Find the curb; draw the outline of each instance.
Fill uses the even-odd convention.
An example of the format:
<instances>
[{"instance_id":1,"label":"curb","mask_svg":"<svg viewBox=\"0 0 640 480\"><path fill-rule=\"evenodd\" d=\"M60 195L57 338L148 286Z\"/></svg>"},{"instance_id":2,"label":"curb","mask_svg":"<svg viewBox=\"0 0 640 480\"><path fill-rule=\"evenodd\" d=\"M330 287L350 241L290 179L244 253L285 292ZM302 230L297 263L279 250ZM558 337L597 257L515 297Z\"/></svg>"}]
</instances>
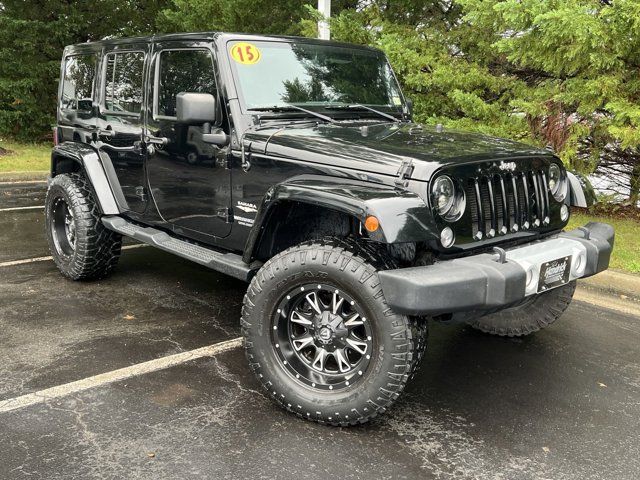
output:
<instances>
[{"instance_id":1,"label":"curb","mask_svg":"<svg viewBox=\"0 0 640 480\"><path fill-rule=\"evenodd\" d=\"M0 182L18 182L25 181L23 182L34 181L46 181L50 171L33 171L31 172L0 172Z\"/></svg>"},{"instance_id":2,"label":"curb","mask_svg":"<svg viewBox=\"0 0 640 480\"><path fill-rule=\"evenodd\" d=\"M624 299L628 298L640 301L640 275L630 274L612 270L606 270L594 276L579 281L578 285L589 290L595 290L620 297Z\"/></svg>"}]
</instances>

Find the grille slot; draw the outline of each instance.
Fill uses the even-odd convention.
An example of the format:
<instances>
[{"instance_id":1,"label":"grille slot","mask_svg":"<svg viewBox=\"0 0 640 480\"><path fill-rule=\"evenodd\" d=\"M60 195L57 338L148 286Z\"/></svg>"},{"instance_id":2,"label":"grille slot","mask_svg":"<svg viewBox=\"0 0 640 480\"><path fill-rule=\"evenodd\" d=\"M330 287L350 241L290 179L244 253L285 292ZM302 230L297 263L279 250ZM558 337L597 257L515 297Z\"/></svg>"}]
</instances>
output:
<instances>
[{"instance_id":1,"label":"grille slot","mask_svg":"<svg viewBox=\"0 0 640 480\"><path fill-rule=\"evenodd\" d=\"M545 171L530 171L526 172L503 173L469 179L466 188L466 194L472 225L472 234L475 240L497 236L538 227L549 223L549 212L548 185Z\"/></svg>"}]
</instances>

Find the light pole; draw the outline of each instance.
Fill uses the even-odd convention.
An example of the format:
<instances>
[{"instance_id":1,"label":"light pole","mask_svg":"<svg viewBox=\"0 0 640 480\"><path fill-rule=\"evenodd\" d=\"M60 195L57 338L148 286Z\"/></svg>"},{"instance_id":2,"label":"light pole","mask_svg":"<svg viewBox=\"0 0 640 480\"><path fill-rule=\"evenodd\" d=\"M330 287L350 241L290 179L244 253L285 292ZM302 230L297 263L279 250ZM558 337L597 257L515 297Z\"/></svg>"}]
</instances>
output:
<instances>
[{"instance_id":1,"label":"light pole","mask_svg":"<svg viewBox=\"0 0 640 480\"><path fill-rule=\"evenodd\" d=\"M318 0L318 10L322 16L324 18L318 22L318 39L329 40L330 38L330 27L328 21L331 15L331 0Z\"/></svg>"}]
</instances>

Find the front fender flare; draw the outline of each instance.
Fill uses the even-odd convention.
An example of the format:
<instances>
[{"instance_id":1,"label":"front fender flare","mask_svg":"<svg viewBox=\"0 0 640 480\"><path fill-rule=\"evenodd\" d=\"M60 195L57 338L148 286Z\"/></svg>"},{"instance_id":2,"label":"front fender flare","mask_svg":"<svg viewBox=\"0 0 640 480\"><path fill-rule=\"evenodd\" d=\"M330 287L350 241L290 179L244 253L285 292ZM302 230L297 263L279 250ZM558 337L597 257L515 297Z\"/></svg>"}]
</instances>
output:
<instances>
[{"instance_id":1,"label":"front fender flare","mask_svg":"<svg viewBox=\"0 0 640 480\"><path fill-rule=\"evenodd\" d=\"M245 248L245 261L249 261L260 241L260 237L269 221L278 221L272 218L271 212L282 202L295 202L317 206L345 213L364 223L367 216L374 216L379 220L380 228L376 231L369 234L370 238L377 242L390 244L397 243L427 241L438 238L437 228L430 210L421 197L412 192L386 185L349 179L309 175L296 177L276 185L267 192L258 210L255 222Z\"/></svg>"},{"instance_id":2,"label":"front fender flare","mask_svg":"<svg viewBox=\"0 0 640 480\"><path fill-rule=\"evenodd\" d=\"M566 202L571 206L586 208L592 205L597 201L595 192L588 178L580 174L567 171L567 176L570 191Z\"/></svg>"}]
</instances>

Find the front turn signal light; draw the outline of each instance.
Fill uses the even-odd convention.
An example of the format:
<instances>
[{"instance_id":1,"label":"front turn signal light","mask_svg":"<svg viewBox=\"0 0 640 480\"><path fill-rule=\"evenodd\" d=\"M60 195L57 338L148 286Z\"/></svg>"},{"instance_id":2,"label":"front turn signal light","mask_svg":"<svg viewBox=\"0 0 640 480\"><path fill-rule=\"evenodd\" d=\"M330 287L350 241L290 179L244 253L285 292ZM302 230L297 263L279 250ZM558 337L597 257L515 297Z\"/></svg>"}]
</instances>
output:
<instances>
[{"instance_id":1,"label":"front turn signal light","mask_svg":"<svg viewBox=\"0 0 640 480\"><path fill-rule=\"evenodd\" d=\"M379 220L374 216L368 216L365 220L364 225L367 231L370 232L374 232L378 230L379 228Z\"/></svg>"}]
</instances>

